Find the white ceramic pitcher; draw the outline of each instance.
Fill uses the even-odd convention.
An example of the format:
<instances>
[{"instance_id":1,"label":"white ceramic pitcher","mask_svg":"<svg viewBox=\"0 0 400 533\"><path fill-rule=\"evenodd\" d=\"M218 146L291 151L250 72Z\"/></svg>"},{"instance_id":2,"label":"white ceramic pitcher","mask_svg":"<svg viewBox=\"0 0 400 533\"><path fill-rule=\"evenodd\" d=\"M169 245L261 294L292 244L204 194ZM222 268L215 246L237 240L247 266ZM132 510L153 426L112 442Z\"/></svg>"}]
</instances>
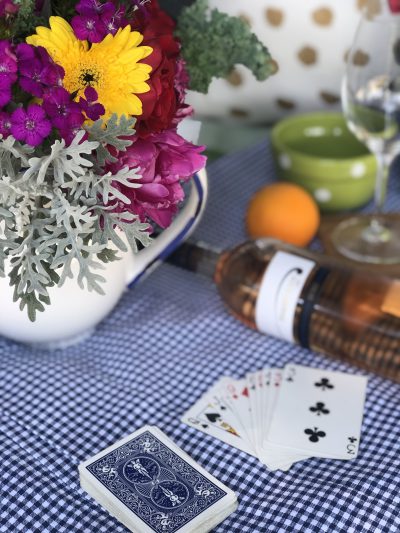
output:
<instances>
[{"instance_id":1,"label":"white ceramic pitcher","mask_svg":"<svg viewBox=\"0 0 400 533\"><path fill-rule=\"evenodd\" d=\"M51 303L43 313L37 313L36 321L32 323L28 318L26 309L20 311L18 303L13 303L13 289L9 285L9 278L0 278L0 334L14 340L31 344L38 344L50 349L73 344L86 337L101 320L111 312L125 290L132 288L136 283L153 269L191 234L199 221L205 206L207 194L207 173L203 170L193 177L189 198L184 207L168 229L164 230L149 247L136 254L129 252L121 254L121 260L105 264L105 269L101 273L107 280L102 286L105 291L105 295L80 289L75 279L68 279L62 287L49 288Z\"/></svg>"}]
</instances>

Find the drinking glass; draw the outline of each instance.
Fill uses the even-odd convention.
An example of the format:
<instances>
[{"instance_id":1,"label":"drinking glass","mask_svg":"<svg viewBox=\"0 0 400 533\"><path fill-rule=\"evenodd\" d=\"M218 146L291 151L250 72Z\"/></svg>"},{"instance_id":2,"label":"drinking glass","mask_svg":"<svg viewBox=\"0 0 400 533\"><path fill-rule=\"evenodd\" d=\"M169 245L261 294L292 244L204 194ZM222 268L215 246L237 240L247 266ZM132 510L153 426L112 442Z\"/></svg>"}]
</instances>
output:
<instances>
[{"instance_id":1,"label":"drinking glass","mask_svg":"<svg viewBox=\"0 0 400 533\"><path fill-rule=\"evenodd\" d=\"M370 217L352 217L340 223L333 231L332 242L341 254L357 261L381 264L400 263L400 222L388 221L383 212L387 191L389 167L394 158L400 151L400 16L386 12L372 18L364 15L358 28L353 45L348 55L346 71L342 87L342 100L343 108L349 128L370 150L376 156L377 168L374 214Z\"/></svg>"}]
</instances>

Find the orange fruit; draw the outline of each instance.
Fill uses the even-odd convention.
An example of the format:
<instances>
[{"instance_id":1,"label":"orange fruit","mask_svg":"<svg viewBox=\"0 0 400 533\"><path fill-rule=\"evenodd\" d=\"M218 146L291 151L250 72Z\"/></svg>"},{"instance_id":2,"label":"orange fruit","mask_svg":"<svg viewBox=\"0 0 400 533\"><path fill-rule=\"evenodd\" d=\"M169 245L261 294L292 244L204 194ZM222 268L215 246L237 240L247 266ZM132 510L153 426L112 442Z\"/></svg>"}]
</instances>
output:
<instances>
[{"instance_id":1,"label":"orange fruit","mask_svg":"<svg viewBox=\"0 0 400 533\"><path fill-rule=\"evenodd\" d=\"M253 238L266 237L272 237L297 246L306 246L316 234L320 221L320 215L318 207L312 196L306 190L295 184L282 182L266 186L256 192L249 202L246 215L246 225L249 236Z\"/></svg>"}]
</instances>

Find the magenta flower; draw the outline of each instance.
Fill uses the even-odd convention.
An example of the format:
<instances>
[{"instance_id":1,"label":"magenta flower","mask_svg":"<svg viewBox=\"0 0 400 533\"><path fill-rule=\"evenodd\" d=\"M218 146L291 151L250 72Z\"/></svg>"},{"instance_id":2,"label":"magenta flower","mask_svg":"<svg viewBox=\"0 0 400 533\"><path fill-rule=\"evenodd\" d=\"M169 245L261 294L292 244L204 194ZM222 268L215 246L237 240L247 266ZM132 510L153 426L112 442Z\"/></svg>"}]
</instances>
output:
<instances>
[{"instance_id":1,"label":"magenta flower","mask_svg":"<svg viewBox=\"0 0 400 533\"><path fill-rule=\"evenodd\" d=\"M34 96L41 98L46 88L51 87L61 86L65 74L63 68L55 63L48 53L46 49L42 47L35 47L21 42L16 49L20 76L19 83L22 89Z\"/></svg>"},{"instance_id":2,"label":"magenta flower","mask_svg":"<svg viewBox=\"0 0 400 533\"><path fill-rule=\"evenodd\" d=\"M59 132L61 137L65 140L66 144L69 145L75 137L80 130L81 132L84 118L82 114L82 118L76 114L72 114L68 119L63 126L64 127L59 128ZM88 138L87 132L82 139L81 142Z\"/></svg>"},{"instance_id":3,"label":"magenta flower","mask_svg":"<svg viewBox=\"0 0 400 533\"><path fill-rule=\"evenodd\" d=\"M51 123L47 118L45 112L42 107L36 104L30 104L27 109L19 108L12 113L11 118L11 132L15 139L26 143L32 146L37 146L51 133Z\"/></svg>"},{"instance_id":4,"label":"magenta flower","mask_svg":"<svg viewBox=\"0 0 400 533\"><path fill-rule=\"evenodd\" d=\"M65 89L61 87L48 89L44 94L43 101L43 107L47 114L50 120L52 125L58 129L61 137L69 144L73 139L78 131L82 128L85 118L82 105L73 101L70 93Z\"/></svg>"},{"instance_id":5,"label":"magenta flower","mask_svg":"<svg viewBox=\"0 0 400 533\"><path fill-rule=\"evenodd\" d=\"M13 15L17 14L19 10L19 6L15 4L14 4L12 0L0 0L0 16L1 18L5 17L9 15Z\"/></svg>"},{"instance_id":6,"label":"magenta flower","mask_svg":"<svg viewBox=\"0 0 400 533\"><path fill-rule=\"evenodd\" d=\"M11 132L11 119L9 114L3 111L0 111L0 134L5 138L9 136Z\"/></svg>"},{"instance_id":7,"label":"magenta flower","mask_svg":"<svg viewBox=\"0 0 400 533\"><path fill-rule=\"evenodd\" d=\"M132 3L135 7L141 14L141 15L145 21L147 19L150 17L150 14L146 4L148 0L132 0Z\"/></svg>"},{"instance_id":8,"label":"magenta flower","mask_svg":"<svg viewBox=\"0 0 400 533\"><path fill-rule=\"evenodd\" d=\"M189 75L187 71L185 61L182 59L178 59L176 63L176 70L174 84L175 89L178 97L177 100L177 107L175 116L173 119L172 124L175 126L183 119L193 114L193 108L189 105L185 103L186 94L189 84Z\"/></svg>"},{"instance_id":9,"label":"magenta flower","mask_svg":"<svg viewBox=\"0 0 400 533\"><path fill-rule=\"evenodd\" d=\"M0 107L4 107L6 105L11 101L12 95L12 86L9 80L5 77L0 76Z\"/></svg>"},{"instance_id":10,"label":"magenta flower","mask_svg":"<svg viewBox=\"0 0 400 533\"><path fill-rule=\"evenodd\" d=\"M115 35L119 28L123 28L130 23L125 19L125 10L121 7L117 12L113 13L106 13L101 16L101 20L105 28L106 34L110 34Z\"/></svg>"},{"instance_id":11,"label":"magenta flower","mask_svg":"<svg viewBox=\"0 0 400 533\"><path fill-rule=\"evenodd\" d=\"M98 0L80 0L75 7L76 11L80 14L86 16L96 15L100 15L108 13L114 13L115 9L115 5L111 2L106 2L104 3Z\"/></svg>"},{"instance_id":12,"label":"magenta flower","mask_svg":"<svg viewBox=\"0 0 400 533\"><path fill-rule=\"evenodd\" d=\"M127 210L139 216L142 221L151 220L163 228L168 227L178 209L178 205L184 198L184 191L180 182L186 181L205 165L206 158L199 153L205 148L193 145L182 138L173 130L167 130L158 134L153 134L144 139L139 138L124 152L119 154L119 162L110 168L114 172L125 166L132 168L140 167L141 179L137 181L143 185L139 188L132 189L121 186L123 193L131 200L131 204L126 205L122 204L118 206L119 211Z\"/></svg>"},{"instance_id":13,"label":"magenta flower","mask_svg":"<svg viewBox=\"0 0 400 533\"><path fill-rule=\"evenodd\" d=\"M96 14L91 15L77 15L73 17L71 21L71 25L74 31L77 38L81 40L87 40L93 43L97 43L102 41L106 34L105 27L101 20L100 16Z\"/></svg>"},{"instance_id":14,"label":"magenta flower","mask_svg":"<svg viewBox=\"0 0 400 533\"><path fill-rule=\"evenodd\" d=\"M2 40L0 43L0 78L7 79L10 85L16 81L17 77L17 69L18 71L17 63L17 59L14 53L8 40Z\"/></svg>"},{"instance_id":15,"label":"magenta flower","mask_svg":"<svg viewBox=\"0 0 400 533\"><path fill-rule=\"evenodd\" d=\"M18 68L17 63L17 59L14 53L10 42L6 40L2 40L0 43L0 106L2 107L6 105L11 101L12 93L12 85L17 79L17 72Z\"/></svg>"},{"instance_id":16,"label":"magenta flower","mask_svg":"<svg viewBox=\"0 0 400 533\"><path fill-rule=\"evenodd\" d=\"M93 43L102 41L107 34L115 34L118 29L126 26L127 22L124 18L125 12L123 8L117 9L113 3L109 2L102 3L96 0L82 0L76 5L76 10L79 14L74 17L71 21L76 37L81 40L88 40Z\"/></svg>"},{"instance_id":17,"label":"magenta flower","mask_svg":"<svg viewBox=\"0 0 400 533\"><path fill-rule=\"evenodd\" d=\"M85 98L80 98L79 103L83 112L84 112L89 119L95 121L101 117L105 113L105 109L103 105L97 102L98 96L96 91L93 87L87 86L84 92Z\"/></svg>"},{"instance_id":18,"label":"magenta flower","mask_svg":"<svg viewBox=\"0 0 400 533\"><path fill-rule=\"evenodd\" d=\"M84 120L84 116L82 114L80 105L72 101L70 93L65 89L61 87L49 89L44 95L43 100L43 107L55 128L64 128L69 119L73 122L80 121L81 125Z\"/></svg>"}]
</instances>

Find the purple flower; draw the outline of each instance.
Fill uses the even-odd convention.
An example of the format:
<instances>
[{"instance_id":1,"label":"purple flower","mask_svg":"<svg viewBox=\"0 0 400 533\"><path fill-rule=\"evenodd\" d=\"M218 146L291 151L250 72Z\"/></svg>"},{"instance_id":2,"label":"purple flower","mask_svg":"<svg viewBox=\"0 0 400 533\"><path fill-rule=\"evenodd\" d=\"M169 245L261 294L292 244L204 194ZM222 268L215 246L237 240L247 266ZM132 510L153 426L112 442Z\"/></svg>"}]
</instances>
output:
<instances>
[{"instance_id":1,"label":"purple flower","mask_svg":"<svg viewBox=\"0 0 400 533\"><path fill-rule=\"evenodd\" d=\"M81 112L81 108L79 104L72 101L70 93L65 88L60 87L50 89L44 93L43 100L43 107L54 126L59 129L64 128L70 119L75 123L79 120L82 125L84 118Z\"/></svg>"},{"instance_id":2,"label":"purple flower","mask_svg":"<svg viewBox=\"0 0 400 533\"><path fill-rule=\"evenodd\" d=\"M106 34L110 34L114 35L120 29L125 27L129 22L125 18L125 11L122 7L118 11L112 14L110 13L106 13L101 16L101 20L105 28Z\"/></svg>"},{"instance_id":3,"label":"purple flower","mask_svg":"<svg viewBox=\"0 0 400 533\"><path fill-rule=\"evenodd\" d=\"M11 101L12 95L12 90L11 92L12 85L10 81L5 77L0 76L0 107L4 107L6 105Z\"/></svg>"},{"instance_id":4,"label":"purple flower","mask_svg":"<svg viewBox=\"0 0 400 533\"><path fill-rule=\"evenodd\" d=\"M43 100L43 107L47 114L53 126L57 128L62 138L63 138L68 145L75 136L77 132L81 128L85 118L83 114L83 109L80 103L73 102L71 99L71 94L63 88L58 87L50 89L44 93Z\"/></svg>"},{"instance_id":5,"label":"purple flower","mask_svg":"<svg viewBox=\"0 0 400 533\"><path fill-rule=\"evenodd\" d=\"M11 132L11 118L9 114L3 111L0 111L0 134L5 138L9 136Z\"/></svg>"},{"instance_id":6,"label":"purple flower","mask_svg":"<svg viewBox=\"0 0 400 533\"><path fill-rule=\"evenodd\" d=\"M36 104L30 104L27 109L20 108L14 111L11 116L11 132L15 139L26 143L32 146L37 146L51 133L51 123L47 118L45 112L42 107Z\"/></svg>"},{"instance_id":7,"label":"purple flower","mask_svg":"<svg viewBox=\"0 0 400 533\"><path fill-rule=\"evenodd\" d=\"M95 89L89 86L85 90L84 94L86 99L80 97L79 103L83 111L89 119L95 121L101 117L105 113L105 109L103 105L97 102L98 95Z\"/></svg>"},{"instance_id":8,"label":"purple flower","mask_svg":"<svg viewBox=\"0 0 400 533\"><path fill-rule=\"evenodd\" d=\"M59 128L59 132L61 136L65 141L68 146L75 137L78 132L82 130L83 119L79 118L75 113L67 121L62 128ZM88 134L86 133L80 142L82 142L88 138Z\"/></svg>"},{"instance_id":9,"label":"purple flower","mask_svg":"<svg viewBox=\"0 0 400 533\"><path fill-rule=\"evenodd\" d=\"M90 15L78 15L73 17L71 21L71 25L74 31L77 38L81 40L88 40L93 43L97 43L102 41L106 34L105 27L99 15L95 14Z\"/></svg>"},{"instance_id":10,"label":"purple flower","mask_svg":"<svg viewBox=\"0 0 400 533\"><path fill-rule=\"evenodd\" d=\"M76 11L80 14L85 16L100 15L108 13L113 13L115 10L115 5L111 2L107 2L103 3L98 0L80 0L75 7Z\"/></svg>"},{"instance_id":11,"label":"purple flower","mask_svg":"<svg viewBox=\"0 0 400 533\"><path fill-rule=\"evenodd\" d=\"M41 47L34 47L24 43L20 43L17 47L16 51L18 59L20 77L19 82L22 89L34 96L42 98L45 88L50 87L61 86L64 75L65 74L63 68L55 63L50 56L45 48Z\"/></svg>"},{"instance_id":12,"label":"purple flower","mask_svg":"<svg viewBox=\"0 0 400 533\"><path fill-rule=\"evenodd\" d=\"M132 0L132 3L135 7L137 11L138 9L142 16L145 20L149 18L150 14L148 9L146 5L147 4L149 0Z\"/></svg>"},{"instance_id":13,"label":"purple flower","mask_svg":"<svg viewBox=\"0 0 400 533\"><path fill-rule=\"evenodd\" d=\"M13 15L17 14L19 10L19 6L14 4L12 0L0 0L0 17L5 17L8 15Z\"/></svg>"},{"instance_id":14,"label":"purple flower","mask_svg":"<svg viewBox=\"0 0 400 533\"><path fill-rule=\"evenodd\" d=\"M118 29L124 27L129 23L124 19L125 13L124 8L118 8L111 2L102 3L96 0L81 0L76 7L78 14L71 21L76 37L81 40L88 40L93 43L102 41L107 34L115 34Z\"/></svg>"},{"instance_id":15,"label":"purple flower","mask_svg":"<svg viewBox=\"0 0 400 533\"><path fill-rule=\"evenodd\" d=\"M0 78L6 78L9 82L10 85L16 81L17 77L17 69L18 71L17 63L17 59L15 55L12 50L10 42L6 40L2 40L0 43Z\"/></svg>"}]
</instances>

